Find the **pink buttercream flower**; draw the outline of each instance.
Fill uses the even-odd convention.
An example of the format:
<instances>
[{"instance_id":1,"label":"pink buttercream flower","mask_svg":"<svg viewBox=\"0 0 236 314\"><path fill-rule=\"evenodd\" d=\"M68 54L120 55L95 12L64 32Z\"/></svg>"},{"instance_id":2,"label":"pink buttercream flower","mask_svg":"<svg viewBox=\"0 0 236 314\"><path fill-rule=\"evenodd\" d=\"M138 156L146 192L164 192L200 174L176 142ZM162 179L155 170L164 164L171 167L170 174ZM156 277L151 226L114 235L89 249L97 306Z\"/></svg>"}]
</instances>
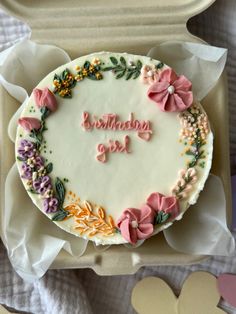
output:
<instances>
[{"instance_id":1,"label":"pink buttercream flower","mask_svg":"<svg viewBox=\"0 0 236 314\"><path fill-rule=\"evenodd\" d=\"M150 99L156 102L162 111L176 112L183 111L190 107L193 102L193 94L191 90L192 86L191 82L183 75L177 76L175 72L170 68L164 70L159 73L159 80L153 83L148 90L147 94Z\"/></svg>"},{"instance_id":2,"label":"pink buttercream flower","mask_svg":"<svg viewBox=\"0 0 236 314\"><path fill-rule=\"evenodd\" d=\"M172 218L176 217L179 213L179 204L177 198L174 196L164 196L163 194L156 192L157 193L153 193L148 197L147 201L147 205L151 207L154 211L158 213L161 211L162 211L167 214L171 214L171 218Z\"/></svg>"},{"instance_id":3,"label":"pink buttercream flower","mask_svg":"<svg viewBox=\"0 0 236 314\"><path fill-rule=\"evenodd\" d=\"M158 72L155 68L154 66L144 65L141 70L141 78L143 82L143 83L151 85L152 84L155 82L157 82L159 78Z\"/></svg>"},{"instance_id":4,"label":"pink buttercream flower","mask_svg":"<svg viewBox=\"0 0 236 314\"><path fill-rule=\"evenodd\" d=\"M40 129L41 125L41 123L39 119L35 118L27 117L23 117L18 120L18 124L27 131L29 132L34 129L36 130Z\"/></svg>"},{"instance_id":5,"label":"pink buttercream flower","mask_svg":"<svg viewBox=\"0 0 236 314\"><path fill-rule=\"evenodd\" d=\"M46 87L43 90L35 88L33 91L34 98L37 106L39 108L45 107L49 109L49 110L53 112L56 111L57 107L57 101L53 93Z\"/></svg>"},{"instance_id":6,"label":"pink buttercream flower","mask_svg":"<svg viewBox=\"0 0 236 314\"><path fill-rule=\"evenodd\" d=\"M150 237L153 232L154 228L154 225L153 227L155 213L149 206L145 204L141 209L131 208L126 209L118 220L117 225L120 230L122 235L124 239L133 244L134 244L140 239L146 239Z\"/></svg>"}]
</instances>

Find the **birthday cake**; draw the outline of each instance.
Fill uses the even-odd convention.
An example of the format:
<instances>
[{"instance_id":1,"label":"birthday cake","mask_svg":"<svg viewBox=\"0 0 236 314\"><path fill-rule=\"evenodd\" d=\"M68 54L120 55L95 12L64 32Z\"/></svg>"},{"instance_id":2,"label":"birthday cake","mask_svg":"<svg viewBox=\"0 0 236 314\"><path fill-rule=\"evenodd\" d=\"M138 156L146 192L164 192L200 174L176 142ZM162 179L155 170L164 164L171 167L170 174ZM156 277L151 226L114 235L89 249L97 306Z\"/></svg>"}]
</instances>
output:
<instances>
[{"instance_id":1,"label":"birthday cake","mask_svg":"<svg viewBox=\"0 0 236 314\"><path fill-rule=\"evenodd\" d=\"M176 74L173 69L159 61L147 57L122 53L101 52L81 57L58 68L46 76L33 91L25 105L18 123L16 142L16 161L23 184L32 201L51 221L64 230L77 236L93 241L97 244L115 244L128 243L135 244L156 234L181 218L190 205L196 203L200 192L203 188L211 167L213 147L213 137L206 113L199 102L194 98L191 82L181 73Z\"/></svg>"}]
</instances>

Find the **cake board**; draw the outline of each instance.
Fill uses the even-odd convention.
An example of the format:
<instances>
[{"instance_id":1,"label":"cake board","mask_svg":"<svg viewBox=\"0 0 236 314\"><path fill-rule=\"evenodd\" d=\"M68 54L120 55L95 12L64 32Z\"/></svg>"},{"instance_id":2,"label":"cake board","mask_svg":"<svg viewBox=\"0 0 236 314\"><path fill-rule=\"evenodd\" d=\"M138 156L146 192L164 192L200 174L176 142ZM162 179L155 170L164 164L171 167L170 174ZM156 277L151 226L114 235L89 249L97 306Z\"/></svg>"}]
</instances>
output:
<instances>
[{"instance_id":1,"label":"cake board","mask_svg":"<svg viewBox=\"0 0 236 314\"><path fill-rule=\"evenodd\" d=\"M180 40L198 42L203 42L189 34L186 27L186 23L189 18L201 12L215 1L203 0L199 1L189 0L176 1L172 0L156 2L152 0L147 2L139 1L112 3L106 0L85 2L78 3L73 1L57 1L57 10L55 10L53 1L42 1L26 6L24 1L3 1L0 5L11 14L28 23L32 30L32 40L41 43L54 44L66 50L72 59L91 52L103 50L134 53L146 55L150 48L161 42L169 40ZM59 254L50 268L92 268L97 273L103 275L130 274L135 273L141 266L162 265L179 265L196 263L207 257L189 255L177 252L170 248L166 243L163 235L159 234L145 242L141 247L134 249L128 249L122 245L110 247L107 251L95 249L92 243L89 244L86 251L82 257L78 258L73 257L63 250ZM209 94L202 103L208 114L215 133L214 153L212 173L220 176L223 182L227 201L227 215L229 224L231 219L231 203L229 153L228 125L227 88L226 77L224 72L213 90ZM1 86L0 93L1 146L1 210L3 210L4 194L4 184L7 173L14 161L14 146L8 138L7 133L7 127L9 119L19 105ZM221 123L221 128L217 127Z\"/></svg>"}]
</instances>

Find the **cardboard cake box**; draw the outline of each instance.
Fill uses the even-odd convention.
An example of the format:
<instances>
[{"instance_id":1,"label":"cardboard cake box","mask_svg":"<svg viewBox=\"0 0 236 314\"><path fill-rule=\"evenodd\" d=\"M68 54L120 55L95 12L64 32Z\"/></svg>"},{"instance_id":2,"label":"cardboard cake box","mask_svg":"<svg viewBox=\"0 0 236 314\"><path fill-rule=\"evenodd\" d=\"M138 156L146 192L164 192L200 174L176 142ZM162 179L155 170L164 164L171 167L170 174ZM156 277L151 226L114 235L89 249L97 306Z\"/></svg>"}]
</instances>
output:
<instances>
[{"instance_id":1,"label":"cardboard cake box","mask_svg":"<svg viewBox=\"0 0 236 314\"><path fill-rule=\"evenodd\" d=\"M142 1L127 1L122 0L118 3L105 0L97 1L93 0L89 2L85 1L76 2L72 1L57 1L56 11L53 1L42 1L33 3L29 6L24 5L24 1L3 0L0 5L11 14L28 23L32 30L32 35L31 39L37 42L57 45L67 51L72 59L82 55L101 50L123 52L146 55L150 48L161 42L169 40L180 40L198 42L203 42L189 34L186 27L187 20L207 8L215 0L176 0ZM141 266L156 265L171 265L195 263L205 258L204 256L188 255L175 251L168 246L161 233L148 240L140 247L133 249L120 245L112 246L107 250L96 248L90 242L83 256L76 258L62 249L50 268L83 268L88 267L94 269L96 273L103 275L130 274L136 272ZM229 153L228 124L227 87L225 74L223 74L214 88L202 102L211 122L215 135L212 173L217 175L222 179L226 197L228 223L231 219L231 203ZM1 139L0 143L1 163L1 210L4 211L4 183L8 172L14 162L14 145L9 139L7 133L8 122L20 104L0 86L0 117L1 121L0 128Z\"/></svg>"}]
</instances>

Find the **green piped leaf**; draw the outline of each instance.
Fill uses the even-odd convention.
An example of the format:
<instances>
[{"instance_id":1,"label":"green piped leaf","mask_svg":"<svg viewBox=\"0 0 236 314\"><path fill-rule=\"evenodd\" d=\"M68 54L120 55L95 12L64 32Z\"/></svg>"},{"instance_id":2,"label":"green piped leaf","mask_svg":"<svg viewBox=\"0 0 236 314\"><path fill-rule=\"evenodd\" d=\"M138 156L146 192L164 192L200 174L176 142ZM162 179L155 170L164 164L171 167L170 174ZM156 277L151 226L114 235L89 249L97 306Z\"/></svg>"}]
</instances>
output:
<instances>
[{"instance_id":1,"label":"green piped leaf","mask_svg":"<svg viewBox=\"0 0 236 314\"><path fill-rule=\"evenodd\" d=\"M32 188L31 188L27 190L29 191L28 192L32 193L33 194L40 194Z\"/></svg>"},{"instance_id":2,"label":"green piped leaf","mask_svg":"<svg viewBox=\"0 0 236 314\"><path fill-rule=\"evenodd\" d=\"M139 59L137 62L137 69L140 70L141 70L142 66L142 63Z\"/></svg>"},{"instance_id":3,"label":"green piped leaf","mask_svg":"<svg viewBox=\"0 0 236 314\"><path fill-rule=\"evenodd\" d=\"M90 62L89 61L85 61L84 66L83 67L87 70L88 70L90 66Z\"/></svg>"},{"instance_id":4,"label":"green piped leaf","mask_svg":"<svg viewBox=\"0 0 236 314\"><path fill-rule=\"evenodd\" d=\"M126 80L132 79L131 78L134 73L135 72L129 72L126 77Z\"/></svg>"},{"instance_id":5,"label":"green piped leaf","mask_svg":"<svg viewBox=\"0 0 236 314\"><path fill-rule=\"evenodd\" d=\"M133 79L135 79L140 75L140 71L136 71L133 77Z\"/></svg>"},{"instance_id":6,"label":"green piped leaf","mask_svg":"<svg viewBox=\"0 0 236 314\"><path fill-rule=\"evenodd\" d=\"M52 218L53 221L61 221L65 219L67 217L68 213L68 212L64 210L61 210L57 212Z\"/></svg>"},{"instance_id":7,"label":"green piped leaf","mask_svg":"<svg viewBox=\"0 0 236 314\"><path fill-rule=\"evenodd\" d=\"M61 76L63 80L66 80L66 78L70 72L68 71L70 70L66 69L62 72Z\"/></svg>"},{"instance_id":8,"label":"green piped leaf","mask_svg":"<svg viewBox=\"0 0 236 314\"><path fill-rule=\"evenodd\" d=\"M169 218L171 215L170 213L165 213L164 211L160 211L156 216L155 221L156 224L160 224L166 222Z\"/></svg>"},{"instance_id":9,"label":"green piped leaf","mask_svg":"<svg viewBox=\"0 0 236 314\"><path fill-rule=\"evenodd\" d=\"M126 67L126 61L124 57L122 56L121 55L120 60L121 64L125 67Z\"/></svg>"},{"instance_id":10,"label":"green piped leaf","mask_svg":"<svg viewBox=\"0 0 236 314\"><path fill-rule=\"evenodd\" d=\"M161 69L164 65L164 63L163 62L159 62L156 66L155 64L156 69Z\"/></svg>"},{"instance_id":11,"label":"green piped leaf","mask_svg":"<svg viewBox=\"0 0 236 314\"><path fill-rule=\"evenodd\" d=\"M46 107L42 107L41 109L40 107L41 117L42 122L43 121L50 115L51 111Z\"/></svg>"},{"instance_id":12,"label":"green piped leaf","mask_svg":"<svg viewBox=\"0 0 236 314\"><path fill-rule=\"evenodd\" d=\"M101 70L103 71L110 71L114 69L114 67L110 66L108 67L106 67Z\"/></svg>"},{"instance_id":13,"label":"green piped leaf","mask_svg":"<svg viewBox=\"0 0 236 314\"><path fill-rule=\"evenodd\" d=\"M194 167L197 163L197 160L195 158L188 164L189 168L190 168Z\"/></svg>"},{"instance_id":14,"label":"green piped leaf","mask_svg":"<svg viewBox=\"0 0 236 314\"><path fill-rule=\"evenodd\" d=\"M60 82L61 82L61 79L59 75L55 73L54 76L54 80L56 80Z\"/></svg>"},{"instance_id":15,"label":"green piped leaf","mask_svg":"<svg viewBox=\"0 0 236 314\"><path fill-rule=\"evenodd\" d=\"M110 59L112 63L112 64L117 65L118 63L118 61L115 57L111 56Z\"/></svg>"},{"instance_id":16,"label":"green piped leaf","mask_svg":"<svg viewBox=\"0 0 236 314\"><path fill-rule=\"evenodd\" d=\"M58 197L59 202L60 206L62 206L64 202L65 196L65 188L63 182L58 178L56 178L55 186Z\"/></svg>"},{"instance_id":17,"label":"green piped leaf","mask_svg":"<svg viewBox=\"0 0 236 314\"><path fill-rule=\"evenodd\" d=\"M98 80L94 74L90 74L86 77L89 79L94 80Z\"/></svg>"},{"instance_id":18,"label":"green piped leaf","mask_svg":"<svg viewBox=\"0 0 236 314\"><path fill-rule=\"evenodd\" d=\"M116 79L122 78L125 74L125 70L116 75Z\"/></svg>"},{"instance_id":19,"label":"green piped leaf","mask_svg":"<svg viewBox=\"0 0 236 314\"><path fill-rule=\"evenodd\" d=\"M51 173L53 169L53 165L50 161L50 164L49 162L45 168L47 173L47 174Z\"/></svg>"},{"instance_id":20,"label":"green piped leaf","mask_svg":"<svg viewBox=\"0 0 236 314\"><path fill-rule=\"evenodd\" d=\"M24 157L17 156L17 160L22 161L22 162L26 160L27 159L22 158Z\"/></svg>"},{"instance_id":21,"label":"green piped leaf","mask_svg":"<svg viewBox=\"0 0 236 314\"><path fill-rule=\"evenodd\" d=\"M191 150L190 149L186 151L185 154L188 155L195 156L195 153Z\"/></svg>"}]
</instances>

